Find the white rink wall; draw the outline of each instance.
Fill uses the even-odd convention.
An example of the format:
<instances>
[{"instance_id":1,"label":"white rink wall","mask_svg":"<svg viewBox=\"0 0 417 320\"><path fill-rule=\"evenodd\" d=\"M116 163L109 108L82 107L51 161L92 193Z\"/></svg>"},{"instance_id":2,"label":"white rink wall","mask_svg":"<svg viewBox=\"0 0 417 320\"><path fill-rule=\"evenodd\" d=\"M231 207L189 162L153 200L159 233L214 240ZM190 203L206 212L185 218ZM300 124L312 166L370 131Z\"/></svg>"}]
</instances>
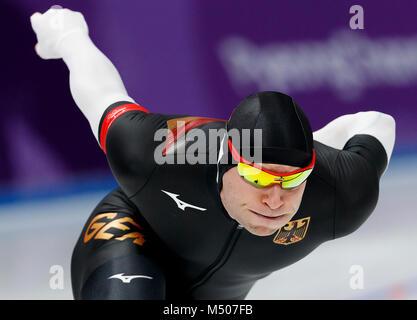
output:
<instances>
[{"instance_id":1,"label":"white rink wall","mask_svg":"<svg viewBox=\"0 0 417 320\"><path fill-rule=\"evenodd\" d=\"M417 200L417 157L392 158L389 169L382 178L381 182L379 202L373 214L357 232L346 237L325 243L304 259L259 281L248 295L247 299L417 299L417 215L415 207ZM73 247L89 214L108 191L104 190L43 199L35 199L0 205L0 299L72 299L70 276L70 260ZM64 289L50 289L50 268L54 265L61 265L64 271ZM349 284L353 275L349 272L352 265L360 265L363 271L363 289L352 289Z\"/></svg>"}]
</instances>

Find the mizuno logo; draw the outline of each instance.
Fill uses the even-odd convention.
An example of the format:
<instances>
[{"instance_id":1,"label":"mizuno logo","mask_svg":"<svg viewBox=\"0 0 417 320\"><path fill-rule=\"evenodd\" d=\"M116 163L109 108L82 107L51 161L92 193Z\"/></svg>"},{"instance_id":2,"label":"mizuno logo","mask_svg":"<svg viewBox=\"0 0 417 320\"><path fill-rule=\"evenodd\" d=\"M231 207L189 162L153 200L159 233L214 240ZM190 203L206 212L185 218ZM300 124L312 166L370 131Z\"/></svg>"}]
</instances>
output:
<instances>
[{"instance_id":1,"label":"mizuno logo","mask_svg":"<svg viewBox=\"0 0 417 320\"><path fill-rule=\"evenodd\" d=\"M153 277L146 276L142 275L136 275L124 276L124 273L119 273L121 274L116 274L112 276L111 276L107 279L118 279L122 281L124 283L130 283L132 279L140 278L153 279Z\"/></svg>"},{"instance_id":2,"label":"mizuno logo","mask_svg":"<svg viewBox=\"0 0 417 320\"><path fill-rule=\"evenodd\" d=\"M161 191L165 193L173 199L176 203L179 209L185 211L185 208L189 207L194 209L202 211L206 211L207 209L195 206L178 199L176 198L180 196L179 195L162 190Z\"/></svg>"}]
</instances>

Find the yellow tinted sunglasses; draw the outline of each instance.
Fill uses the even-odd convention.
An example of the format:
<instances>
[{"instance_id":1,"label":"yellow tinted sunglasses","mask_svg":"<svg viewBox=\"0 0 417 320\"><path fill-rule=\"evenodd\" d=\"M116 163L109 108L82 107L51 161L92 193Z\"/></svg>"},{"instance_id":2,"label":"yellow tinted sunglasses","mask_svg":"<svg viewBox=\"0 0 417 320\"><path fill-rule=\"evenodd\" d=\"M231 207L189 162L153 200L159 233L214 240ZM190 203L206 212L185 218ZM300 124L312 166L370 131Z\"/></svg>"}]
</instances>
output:
<instances>
[{"instance_id":1,"label":"yellow tinted sunglasses","mask_svg":"<svg viewBox=\"0 0 417 320\"><path fill-rule=\"evenodd\" d=\"M290 174L276 173L272 174L265 171L267 169L261 169L257 167L247 164L243 163L238 163L238 169L239 175L243 177L247 182L254 186L259 188L263 188L268 186L274 183L280 184L281 188L286 190L295 188L302 184L308 177L311 173L313 169L308 169L295 173Z\"/></svg>"},{"instance_id":2,"label":"yellow tinted sunglasses","mask_svg":"<svg viewBox=\"0 0 417 320\"><path fill-rule=\"evenodd\" d=\"M286 173L278 173L259 167L252 163L250 163L241 157L234 148L230 140L228 142L230 150L234 159L240 161L237 166L238 168L239 175L243 177L247 182L256 187L263 188L275 183L280 185L281 188L286 190L295 188L302 184L310 175L315 165L315 151L313 148L313 155L311 163L307 167L294 171Z\"/></svg>"}]
</instances>

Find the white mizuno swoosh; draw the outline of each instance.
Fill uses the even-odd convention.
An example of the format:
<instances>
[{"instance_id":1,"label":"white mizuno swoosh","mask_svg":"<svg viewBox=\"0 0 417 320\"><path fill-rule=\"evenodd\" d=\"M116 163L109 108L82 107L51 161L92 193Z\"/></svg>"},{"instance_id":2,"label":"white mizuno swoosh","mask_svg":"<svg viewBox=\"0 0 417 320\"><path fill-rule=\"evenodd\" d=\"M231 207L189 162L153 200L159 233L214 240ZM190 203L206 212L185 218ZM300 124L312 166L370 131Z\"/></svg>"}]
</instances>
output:
<instances>
[{"instance_id":1,"label":"white mizuno swoosh","mask_svg":"<svg viewBox=\"0 0 417 320\"><path fill-rule=\"evenodd\" d=\"M153 279L153 277L146 276L142 275L130 275L124 276L124 273L118 273L120 274L116 274L109 277L108 279L119 279L124 283L130 283L132 279L139 278Z\"/></svg>"},{"instance_id":2,"label":"white mizuno swoosh","mask_svg":"<svg viewBox=\"0 0 417 320\"><path fill-rule=\"evenodd\" d=\"M161 191L165 193L173 199L176 203L179 209L185 211L185 208L189 207L194 209L202 211L206 211L208 209L204 208L198 207L185 202L181 200L177 199L180 196L177 194L172 193L162 190Z\"/></svg>"}]
</instances>

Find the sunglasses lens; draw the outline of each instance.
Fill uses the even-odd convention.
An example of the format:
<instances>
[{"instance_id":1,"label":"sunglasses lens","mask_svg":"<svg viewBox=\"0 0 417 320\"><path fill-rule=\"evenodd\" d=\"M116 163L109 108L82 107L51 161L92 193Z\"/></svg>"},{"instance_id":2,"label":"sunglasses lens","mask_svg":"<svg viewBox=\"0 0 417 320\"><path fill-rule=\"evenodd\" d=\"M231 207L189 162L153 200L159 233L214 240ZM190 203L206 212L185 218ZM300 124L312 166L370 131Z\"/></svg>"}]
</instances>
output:
<instances>
[{"instance_id":1,"label":"sunglasses lens","mask_svg":"<svg viewBox=\"0 0 417 320\"><path fill-rule=\"evenodd\" d=\"M312 169L310 169L291 176L288 176L282 183L283 190L284 189L291 189L297 187L303 183L308 177L312 171Z\"/></svg>"},{"instance_id":2,"label":"sunglasses lens","mask_svg":"<svg viewBox=\"0 0 417 320\"><path fill-rule=\"evenodd\" d=\"M292 189L297 187L305 181L312 171L312 169L306 170L296 174L289 176L278 177L265 172L257 168L243 163L238 163L238 171L241 176L249 183L253 186L260 188L266 187L273 183L280 183L283 189Z\"/></svg>"},{"instance_id":3,"label":"sunglasses lens","mask_svg":"<svg viewBox=\"0 0 417 320\"><path fill-rule=\"evenodd\" d=\"M263 171L257 168L242 163L238 163L238 171L239 173L247 182L256 187L264 187L267 185L265 181L265 179L263 179Z\"/></svg>"},{"instance_id":4,"label":"sunglasses lens","mask_svg":"<svg viewBox=\"0 0 417 320\"><path fill-rule=\"evenodd\" d=\"M252 185L256 187L261 188L268 186L271 183L266 183L260 179L257 178L252 176L244 176L244 179Z\"/></svg>"}]
</instances>

